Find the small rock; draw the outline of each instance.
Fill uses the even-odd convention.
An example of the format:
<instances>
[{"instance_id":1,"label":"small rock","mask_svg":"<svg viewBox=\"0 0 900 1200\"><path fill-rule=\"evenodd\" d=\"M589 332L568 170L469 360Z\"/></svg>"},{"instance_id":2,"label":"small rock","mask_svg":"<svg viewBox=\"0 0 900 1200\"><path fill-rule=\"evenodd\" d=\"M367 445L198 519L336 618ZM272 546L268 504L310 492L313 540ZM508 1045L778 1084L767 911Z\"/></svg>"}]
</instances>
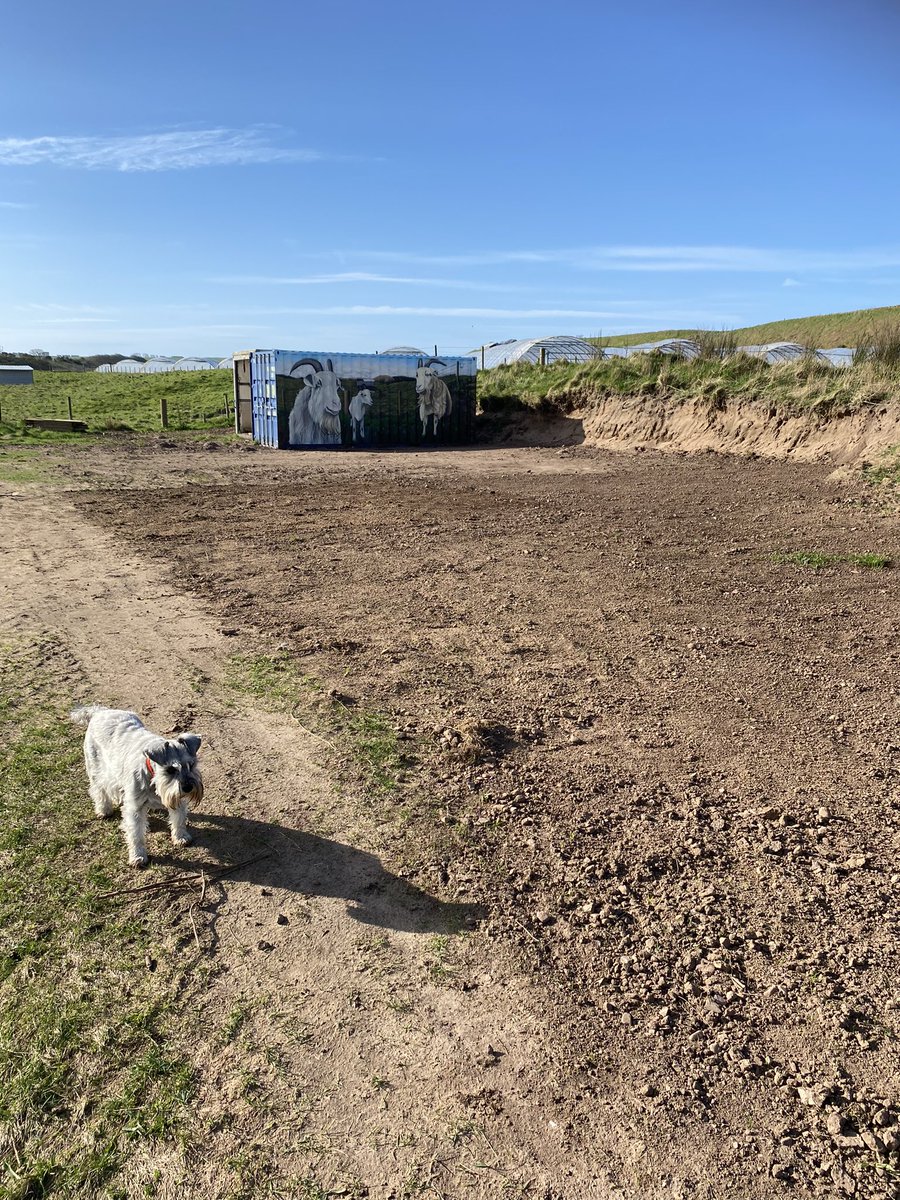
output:
<instances>
[{"instance_id":1,"label":"small rock","mask_svg":"<svg viewBox=\"0 0 900 1200\"><path fill-rule=\"evenodd\" d=\"M820 1085L813 1087L798 1086L797 1091L798 1097L804 1105L815 1108L822 1108L829 1094L829 1089Z\"/></svg>"},{"instance_id":2,"label":"small rock","mask_svg":"<svg viewBox=\"0 0 900 1200\"><path fill-rule=\"evenodd\" d=\"M844 1126L844 1121L840 1114L836 1112L831 1112L826 1119L826 1128L829 1134L834 1135L838 1135L842 1134Z\"/></svg>"},{"instance_id":3,"label":"small rock","mask_svg":"<svg viewBox=\"0 0 900 1200\"><path fill-rule=\"evenodd\" d=\"M278 925L288 925L288 918L284 913L279 913L277 916L276 921Z\"/></svg>"},{"instance_id":4,"label":"small rock","mask_svg":"<svg viewBox=\"0 0 900 1200\"><path fill-rule=\"evenodd\" d=\"M260 940L257 944L257 948L261 951L265 952L269 952L274 949L274 945L264 940Z\"/></svg>"}]
</instances>

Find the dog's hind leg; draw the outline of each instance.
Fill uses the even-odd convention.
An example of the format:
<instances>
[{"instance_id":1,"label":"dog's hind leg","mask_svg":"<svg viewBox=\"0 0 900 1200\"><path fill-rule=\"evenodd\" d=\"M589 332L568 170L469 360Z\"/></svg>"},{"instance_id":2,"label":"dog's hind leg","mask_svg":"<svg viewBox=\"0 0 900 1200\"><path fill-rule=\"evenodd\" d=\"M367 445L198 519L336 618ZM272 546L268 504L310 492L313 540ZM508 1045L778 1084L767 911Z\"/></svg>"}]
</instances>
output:
<instances>
[{"instance_id":1,"label":"dog's hind leg","mask_svg":"<svg viewBox=\"0 0 900 1200\"><path fill-rule=\"evenodd\" d=\"M147 866L148 858L146 842L148 815L146 806L142 805L136 797L126 795L122 808L122 820L121 825L129 855L129 866L142 867Z\"/></svg>"},{"instance_id":2,"label":"dog's hind leg","mask_svg":"<svg viewBox=\"0 0 900 1200\"><path fill-rule=\"evenodd\" d=\"M89 789L90 795L93 803L94 811L97 817L104 818L111 816L114 812L118 805L117 801L110 798L106 790L97 784L91 783Z\"/></svg>"},{"instance_id":3,"label":"dog's hind leg","mask_svg":"<svg viewBox=\"0 0 900 1200\"><path fill-rule=\"evenodd\" d=\"M182 804L168 810L168 818L171 834L171 840L174 845L180 847L189 845L193 840L193 836L187 828L187 822L189 810L187 804Z\"/></svg>"}]
</instances>

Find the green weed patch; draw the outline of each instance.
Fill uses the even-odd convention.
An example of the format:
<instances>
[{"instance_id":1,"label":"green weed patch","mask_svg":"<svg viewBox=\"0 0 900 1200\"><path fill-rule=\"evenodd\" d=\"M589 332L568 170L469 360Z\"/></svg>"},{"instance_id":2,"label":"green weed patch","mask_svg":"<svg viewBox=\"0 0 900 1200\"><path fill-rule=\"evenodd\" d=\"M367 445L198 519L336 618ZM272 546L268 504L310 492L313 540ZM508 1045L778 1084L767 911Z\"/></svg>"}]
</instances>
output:
<instances>
[{"instance_id":1,"label":"green weed patch","mask_svg":"<svg viewBox=\"0 0 900 1200\"><path fill-rule=\"evenodd\" d=\"M288 713L298 720L301 716L315 734L335 741L333 749L345 754L353 768L367 787L378 793L390 793L395 790L408 763L407 757L401 750L396 732L386 717L346 703L339 695L328 692L321 680L300 670L287 654L236 655L231 658L226 674L226 684L234 691L247 693L274 710Z\"/></svg>"},{"instance_id":2,"label":"green weed patch","mask_svg":"<svg viewBox=\"0 0 900 1200\"><path fill-rule=\"evenodd\" d=\"M772 557L778 565L793 565L818 570L835 565L849 565L865 569L876 570L886 569L891 566L892 560L890 556L878 553L825 553L817 551L786 551L777 553Z\"/></svg>"}]
</instances>

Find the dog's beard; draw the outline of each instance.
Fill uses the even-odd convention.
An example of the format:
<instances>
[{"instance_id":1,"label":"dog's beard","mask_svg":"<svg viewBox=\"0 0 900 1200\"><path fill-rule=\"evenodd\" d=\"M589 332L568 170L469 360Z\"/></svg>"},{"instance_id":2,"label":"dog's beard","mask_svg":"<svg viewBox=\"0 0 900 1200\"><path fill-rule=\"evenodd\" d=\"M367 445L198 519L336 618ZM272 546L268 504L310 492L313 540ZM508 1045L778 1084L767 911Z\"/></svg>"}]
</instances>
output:
<instances>
[{"instance_id":1,"label":"dog's beard","mask_svg":"<svg viewBox=\"0 0 900 1200\"><path fill-rule=\"evenodd\" d=\"M201 777L198 775L193 777L194 787L191 792L184 792L177 781L154 780L154 785L158 798L165 808L172 810L189 805L193 808L202 801L204 788Z\"/></svg>"}]
</instances>

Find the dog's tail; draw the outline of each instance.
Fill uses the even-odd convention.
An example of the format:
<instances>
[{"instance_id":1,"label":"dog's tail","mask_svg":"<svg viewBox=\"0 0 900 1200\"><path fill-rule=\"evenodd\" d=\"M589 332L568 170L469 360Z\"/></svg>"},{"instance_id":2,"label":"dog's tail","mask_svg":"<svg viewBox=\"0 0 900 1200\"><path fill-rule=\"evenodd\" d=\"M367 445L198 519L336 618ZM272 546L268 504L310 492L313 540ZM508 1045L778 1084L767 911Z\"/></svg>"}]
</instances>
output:
<instances>
[{"instance_id":1,"label":"dog's tail","mask_svg":"<svg viewBox=\"0 0 900 1200\"><path fill-rule=\"evenodd\" d=\"M103 710L103 706L99 705L89 705L73 709L69 715L71 721L78 725L87 726L94 714Z\"/></svg>"}]
</instances>

